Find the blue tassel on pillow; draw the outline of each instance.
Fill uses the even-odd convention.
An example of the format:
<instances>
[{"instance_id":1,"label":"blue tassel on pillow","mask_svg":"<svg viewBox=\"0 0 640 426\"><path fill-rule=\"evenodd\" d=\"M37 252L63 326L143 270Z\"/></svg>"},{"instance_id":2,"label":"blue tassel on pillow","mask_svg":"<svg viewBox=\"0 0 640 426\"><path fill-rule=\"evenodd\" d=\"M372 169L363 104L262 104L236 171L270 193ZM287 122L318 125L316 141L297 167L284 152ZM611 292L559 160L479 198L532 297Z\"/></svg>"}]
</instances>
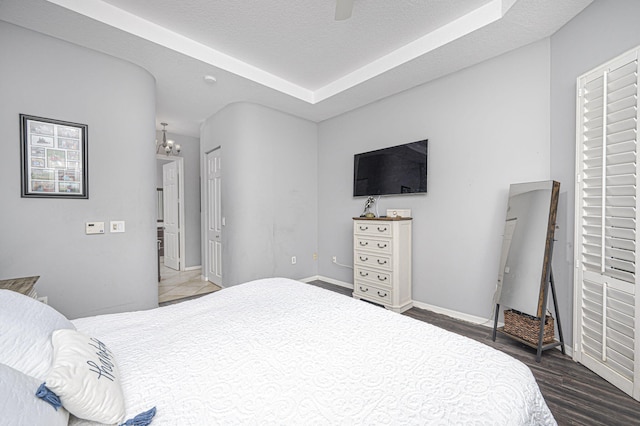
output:
<instances>
[{"instance_id":1,"label":"blue tassel on pillow","mask_svg":"<svg viewBox=\"0 0 640 426\"><path fill-rule=\"evenodd\" d=\"M37 397L42 399L52 405L55 408L56 412L58 408L62 406L62 404L58 396L44 385L46 383L42 383L37 390L36 395Z\"/></svg>"},{"instance_id":2,"label":"blue tassel on pillow","mask_svg":"<svg viewBox=\"0 0 640 426\"><path fill-rule=\"evenodd\" d=\"M141 413L137 415L132 419L130 419L120 425L121 426L146 426L150 424L152 420L156 413L156 407L155 407L145 412Z\"/></svg>"}]
</instances>

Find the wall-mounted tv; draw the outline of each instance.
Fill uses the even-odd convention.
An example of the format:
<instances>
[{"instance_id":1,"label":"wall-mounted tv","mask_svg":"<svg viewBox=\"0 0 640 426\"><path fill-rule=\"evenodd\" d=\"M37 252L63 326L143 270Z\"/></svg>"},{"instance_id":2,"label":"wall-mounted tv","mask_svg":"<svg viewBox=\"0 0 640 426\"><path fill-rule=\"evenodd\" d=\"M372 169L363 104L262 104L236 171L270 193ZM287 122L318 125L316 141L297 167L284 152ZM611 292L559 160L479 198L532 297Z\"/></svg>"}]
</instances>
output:
<instances>
[{"instance_id":1,"label":"wall-mounted tv","mask_svg":"<svg viewBox=\"0 0 640 426\"><path fill-rule=\"evenodd\" d=\"M381 195L427 193L427 170L428 140L423 140L354 155L354 173L353 196L368 196Z\"/></svg>"}]
</instances>

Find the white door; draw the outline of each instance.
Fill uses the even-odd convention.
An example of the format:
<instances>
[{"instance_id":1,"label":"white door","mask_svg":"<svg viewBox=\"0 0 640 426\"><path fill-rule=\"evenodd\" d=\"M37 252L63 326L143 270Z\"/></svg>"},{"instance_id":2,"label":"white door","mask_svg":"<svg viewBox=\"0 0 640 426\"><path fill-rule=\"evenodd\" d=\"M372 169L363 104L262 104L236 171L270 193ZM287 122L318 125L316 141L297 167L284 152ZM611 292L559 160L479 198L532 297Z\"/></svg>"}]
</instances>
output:
<instances>
[{"instance_id":1,"label":"white door","mask_svg":"<svg viewBox=\"0 0 640 426\"><path fill-rule=\"evenodd\" d=\"M177 162L172 161L163 165L163 180L164 236L165 247L164 252L164 265L172 269L179 270L179 259L180 255L179 250L179 222L179 189L178 166Z\"/></svg>"},{"instance_id":2,"label":"white door","mask_svg":"<svg viewBox=\"0 0 640 426\"><path fill-rule=\"evenodd\" d=\"M222 176L221 165L221 149L219 148L206 154L207 198L206 221L207 233L207 276L208 280L218 285L222 284L222 229L221 202L221 180Z\"/></svg>"},{"instance_id":3,"label":"white door","mask_svg":"<svg viewBox=\"0 0 640 426\"><path fill-rule=\"evenodd\" d=\"M636 283L638 278L637 221L640 206L638 188L639 179L638 124L638 56L636 50L578 78L577 119L577 143L576 226L575 230L576 268L574 288L574 358L634 398L640 400L640 370L638 361L640 342L636 333L640 320L640 306Z\"/></svg>"}]
</instances>

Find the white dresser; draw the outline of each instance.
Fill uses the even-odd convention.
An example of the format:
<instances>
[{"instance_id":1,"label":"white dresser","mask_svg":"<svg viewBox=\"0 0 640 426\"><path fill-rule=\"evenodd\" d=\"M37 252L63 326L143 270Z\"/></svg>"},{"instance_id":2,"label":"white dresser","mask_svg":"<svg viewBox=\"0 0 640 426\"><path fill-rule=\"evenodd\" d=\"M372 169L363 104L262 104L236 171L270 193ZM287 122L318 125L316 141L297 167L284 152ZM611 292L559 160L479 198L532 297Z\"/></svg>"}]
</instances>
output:
<instances>
[{"instance_id":1,"label":"white dresser","mask_svg":"<svg viewBox=\"0 0 640 426\"><path fill-rule=\"evenodd\" d=\"M383 305L388 309L397 312L403 312L412 307L412 218L354 218L354 285L353 298L362 299Z\"/></svg>"}]
</instances>

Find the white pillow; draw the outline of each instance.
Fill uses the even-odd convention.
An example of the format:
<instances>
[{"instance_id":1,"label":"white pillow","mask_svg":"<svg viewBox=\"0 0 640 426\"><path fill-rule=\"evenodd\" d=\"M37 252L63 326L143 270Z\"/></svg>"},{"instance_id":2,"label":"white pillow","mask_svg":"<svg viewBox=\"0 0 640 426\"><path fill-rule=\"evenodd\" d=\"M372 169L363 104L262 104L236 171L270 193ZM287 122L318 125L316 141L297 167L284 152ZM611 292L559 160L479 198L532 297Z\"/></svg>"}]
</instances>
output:
<instances>
[{"instance_id":1,"label":"white pillow","mask_svg":"<svg viewBox=\"0 0 640 426\"><path fill-rule=\"evenodd\" d=\"M123 422L125 414L124 396L121 388L118 369L112 352L99 340L85 335L77 331L65 329L54 331L52 337L54 355L53 366L46 378L45 385L60 398L62 405L71 413L77 417L102 423L111 424Z\"/></svg>"},{"instance_id":2,"label":"white pillow","mask_svg":"<svg viewBox=\"0 0 640 426\"><path fill-rule=\"evenodd\" d=\"M3 364L0 364L0 406L0 424L7 425L60 426L68 424L69 414L64 408L60 408L56 411L53 406L46 404L35 396L35 391L41 382L37 379Z\"/></svg>"},{"instance_id":3,"label":"white pillow","mask_svg":"<svg viewBox=\"0 0 640 426\"><path fill-rule=\"evenodd\" d=\"M51 307L32 298L10 290L1 289L0 294L0 363L5 364L27 375L44 380L51 365L53 348L51 342L51 333L58 329L75 329L74 325L61 314Z\"/></svg>"}]
</instances>

